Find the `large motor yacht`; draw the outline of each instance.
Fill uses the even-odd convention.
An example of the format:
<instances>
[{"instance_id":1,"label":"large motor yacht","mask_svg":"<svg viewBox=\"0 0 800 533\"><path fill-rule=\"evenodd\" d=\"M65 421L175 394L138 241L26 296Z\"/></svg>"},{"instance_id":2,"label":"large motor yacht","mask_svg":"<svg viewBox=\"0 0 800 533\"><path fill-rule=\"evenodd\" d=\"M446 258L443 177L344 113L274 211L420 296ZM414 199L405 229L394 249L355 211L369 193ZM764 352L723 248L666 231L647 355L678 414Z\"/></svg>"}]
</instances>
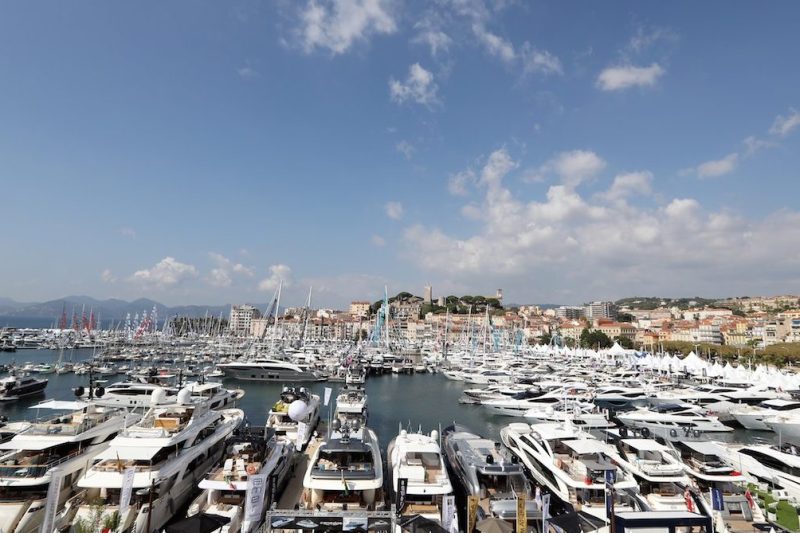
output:
<instances>
[{"instance_id":1,"label":"large motor yacht","mask_svg":"<svg viewBox=\"0 0 800 533\"><path fill-rule=\"evenodd\" d=\"M313 455L303 479L303 505L308 509L335 510L348 509L381 510L385 504L383 492L383 465L378 440L374 431L361 425L358 419L351 423L342 423L338 418L333 420L329 438L320 444Z\"/></svg>"},{"instance_id":2,"label":"large motor yacht","mask_svg":"<svg viewBox=\"0 0 800 533\"><path fill-rule=\"evenodd\" d=\"M648 435L670 441L681 440L696 440L704 438L703 434L710 432L729 432L734 430L721 423L716 417L703 415L700 407L691 405L665 404L661 404L648 408L641 408L618 415L619 422L632 429L648 430Z\"/></svg>"},{"instance_id":3,"label":"large motor yacht","mask_svg":"<svg viewBox=\"0 0 800 533\"><path fill-rule=\"evenodd\" d=\"M568 424L534 424L512 423L501 430L501 438L506 447L522 461L537 483L563 501L575 506L577 510L604 521L608 520L605 504L606 477L611 476L614 480L616 512L639 510L632 494L638 486L633 476L618 467L612 459L616 454L613 447Z\"/></svg>"},{"instance_id":4,"label":"large motor yacht","mask_svg":"<svg viewBox=\"0 0 800 533\"><path fill-rule=\"evenodd\" d=\"M454 475L453 482L458 488L459 504L463 506L468 496L477 496L479 500L477 516L478 521L490 517L498 518L513 523L517 520L517 495L524 495L528 498L526 505L527 517L531 519L540 514L522 465L516 456L511 456L500 444L480 436L462 426L454 425L443 430L443 448L450 468ZM465 524L460 525L464 529Z\"/></svg>"},{"instance_id":5,"label":"large motor yacht","mask_svg":"<svg viewBox=\"0 0 800 533\"><path fill-rule=\"evenodd\" d=\"M21 376L12 375L0 379L0 401L15 401L21 398L43 393L48 383L48 379L41 379L25 375Z\"/></svg>"},{"instance_id":6,"label":"large motor yacht","mask_svg":"<svg viewBox=\"0 0 800 533\"><path fill-rule=\"evenodd\" d=\"M133 468L133 496L127 510L119 517L119 530L142 533L158 530L187 502L199 480L220 460L225 449L225 441L242 422L245 413L238 409L212 410L208 399L193 396L189 390L183 389L178 393L176 403L164 404L158 393L154 391L153 406L138 423L128 428L111 441L109 448L95 457L95 461L78 481L78 486L84 489L70 504L77 509L73 524L100 519L119 512L120 496L126 469ZM95 503L102 502L102 513L98 518Z\"/></svg>"},{"instance_id":7,"label":"large motor yacht","mask_svg":"<svg viewBox=\"0 0 800 533\"><path fill-rule=\"evenodd\" d=\"M305 388L291 387L284 387L281 393L280 398L271 408L268 414L266 426L274 430L279 440L290 443L299 451L304 450L320 420L320 399L318 395L313 394Z\"/></svg>"},{"instance_id":8,"label":"large motor yacht","mask_svg":"<svg viewBox=\"0 0 800 533\"><path fill-rule=\"evenodd\" d=\"M745 404L745 405L738 406L730 411L731 416L744 428L750 430L772 431L772 428L763 421L767 418L793 413L800 413L800 402L795 400L777 399L771 399L762 402L755 406Z\"/></svg>"},{"instance_id":9,"label":"large motor yacht","mask_svg":"<svg viewBox=\"0 0 800 533\"><path fill-rule=\"evenodd\" d=\"M438 440L439 434L433 430L429 436L420 432L410 433L405 430L400 430L398 436L391 441L387 449L387 455L391 472L391 494L396 495L398 491L398 480L402 478L407 479L406 496L402 507L396 511L402 516L419 515L426 519L442 524L443 497L454 493L445 465ZM454 515L449 517L452 523L458 523L455 505L452 509Z\"/></svg>"},{"instance_id":10,"label":"large motor yacht","mask_svg":"<svg viewBox=\"0 0 800 533\"><path fill-rule=\"evenodd\" d=\"M94 456L108 448L108 440L127 425L136 422L141 415L127 413L124 409L106 408L80 402L58 402L50 401L35 407L41 409L69 410L70 412L33 421L12 438L0 445L0 523L4 532L19 532L24 533L38 531L43 525L49 485L53 482L56 471L61 479L56 498L59 509L74 493L74 481L78 479Z\"/></svg>"},{"instance_id":11,"label":"large motor yacht","mask_svg":"<svg viewBox=\"0 0 800 533\"><path fill-rule=\"evenodd\" d=\"M259 381L300 382L321 381L320 376L306 367L293 363L271 358L256 358L251 360L239 361L218 364L217 367L223 371L226 377L230 377L235 379Z\"/></svg>"},{"instance_id":12,"label":"large motor yacht","mask_svg":"<svg viewBox=\"0 0 800 533\"><path fill-rule=\"evenodd\" d=\"M259 474L264 475L275 485L267 493L279 493L287 481L291 469L294 447L292 443L278 440L274 430L262 428L249 428L245 430L237 430L227 444L224 463L210 472L198 485L203 491L189 506L187 517L199 515L210 516L224 523L220 529L220 533L250 533L258 528L260 521L247 520L244 513L248 480L250 476ZM263 506L261 520L268 507L268 502Z\"/></svg>"}]
</instances>

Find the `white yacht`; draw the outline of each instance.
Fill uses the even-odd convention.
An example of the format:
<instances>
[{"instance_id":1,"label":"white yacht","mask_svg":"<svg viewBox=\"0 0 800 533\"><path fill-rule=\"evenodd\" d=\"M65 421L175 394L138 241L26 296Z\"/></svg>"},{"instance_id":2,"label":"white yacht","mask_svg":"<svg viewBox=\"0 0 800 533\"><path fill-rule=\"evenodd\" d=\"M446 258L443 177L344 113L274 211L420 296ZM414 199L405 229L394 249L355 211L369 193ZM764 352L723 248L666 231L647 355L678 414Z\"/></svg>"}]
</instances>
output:
<instances>
[{"instance_id":1,"label":"white yacht","mask_svg":"<svg viewBox=\"0 0 800 533\"><path fill-rule=\"evenodd\" d=\"M391 441L387 449L387 455L391 472L391 491L394 496L398 490L398 479L403 478L407 479L406 497L404 506L396 511L402 516L420 515L426 519L441 524L443 497L453 493L453 488L448 475L438 440L438 433L433 430L429 436L419 432L410 434L405 430L400 430L398 436ZM453 523L458 524L457 515L452 517Z\"/></svg>"},{"instance_id":2,"label":"white yacht","mask_svg":"<svg viewBox=\"0 0 800 533\"><path fill-rule=\"evenodd\" d=\"M224 524L219 528L219 533L251 533L258 528L260 521L247 521L244 514L246 493L249 476L259 474L266 475L275 485L273 492L278 494L287 481L291 469L294 447L292 443L279 440L273 430L261 428L248 428L248 430L240 430L228 441L223 465L212 470L198 485L202 492L189 506L187 517L203 514L218 517ZM262 512L261 521L268 506L269 502L265 502Z\"/></svg>"},{"instance_id":3,"label":"white yacht","mask_svg":"<svg viewBox=\"0 0 800 533\"><path fill-rule=\"evenodd\" d=\"M787 442L796 445L800 445L800 412L793 412L789 412L783 413L763 419L763 421L770 429L779 434L780 442Z\"/></svg>"},{"instance_id":4,"label":"white yacht","mask_svg":"<svg viewBox=\"0 0 800 533\"><path fill-rule=\"evenodd\" d=\"M33 407L41 409L70 410L66 413L32 421L12 438L0 445L0 523L4 532L19 532L23 533L39 531L43 524L48 489L56 469L62 479L57 496L59 509L74 493L74 484L94 456L108 448L108 440L127 425L136 422L141 415L129 414L123 409L102 407L82 402L60 402L50 401Z\"/></svg>"},{"instance_id":5,"label":"white yacht","mask_svg":"<svg viewBox=\"0 0 800 533\"><path fill-rule=\"evenodd\" d=\"M366 424L368 416L367 405L367 394L363 388L357 387L346 386L341 388L337 396L334 418L338 419L343 423L351 422L355 420L359 420L362 426Z\"/></svg>"},{"instance_id":6,"label":"white yacht","mask_svg":"<svg viewBox=\"0 0 800 533\"><path fill-rule=\"evenodd\" d=\"M617 453L615 457L619 464L633 474L639 485L640 492L650 508L655 511L687 511L687 506L683 491L691 482L682 464L675 456L670 448L651 439L631 438L617 440Z\"/></svg>"},{"instance_id":7,"label":"white yacht","mask_svg":"<svg viewBox=\"0 0 800 533\"><path fill-rule=\"evenodd\" d=\"M767 418L779 415L793 413L800 413L800 402L794 400L778 399L771 399L762 402L755 406L746 404L738 406L730 411L735 420L746 429L754 430L773 431L764 421Z\"/></svg>"},{"instance_id":8,"label":"white yacht","mask_svg":"<svg viewBox=\"0 0 800 533\"><path fill-rule=\"evenodd\" d=\"M134 468L133 483L133 496L126 512L118 517L120 530L142 533L158 530L187 502L200 478L220 460L225 448L224 442L242 422L245 413L238 409L212 410L208 399L194 397L188 389L182 389L177 395L175 403L165 405L157 390L154 394L153 405L138 423L122 432L110 442L110 447L95 457L94 462L77 483L84 491L68 504L74 511L73 528L77 530L76 525L118 514L124 473L127 468ZM97 517L96 502L103 502L102 514Z\"/></svg>"},{"instance_id":9,"label":"white yacht","mask_svg":"<svg viewBox=\"0 0 800 533\"><path fill-rule=\"evenodd\" d=\"M757 499L748 492L747 485L751 478L759 479L759 475L751 473L744 475L750 463L745 455L740 456L735 453L739 446L727 446L717 442L702 442L675 442L671 443L678 453L686 471L710 507L709 492L712 488L721 491L725 510L713 513L723 521L717 521L717 531L721 533L748 532L755 530L754 524L764 524L764 514L758 505ZM755 470L763 475L762 480L773 481L775 476L762 470ZM746 447L757 451L759 447ZM800 474L800 462L798 462L798 474Z\"/></svg>"},{"instance_id":10,"label":"white yacht","mask_svg":"<svg viewBox=\"0 0 800 533\"><path fill-rule=\"evenodd\" d=\"M677 440L699 440L707 432L729 432L734 430L721 423L716 417L702 415L702 409L698 406L670 404L660 404L649 408L639 408L635 410L619 414L618 418L626 427L642 430L645 437L650 436L672 441Z\"/></svg>"},{"instance_id":11,"label":"white yacht","mask_svg":"<svg viewBox=\"0 0 800 533\"><path fill-rule=\"evenodd\" d=\"M278 440L290 443L299 451L304 450L320 420L320 399L318 395L310 393L307 389L300 387L284 387L281 393L280 398L271 408L267 416L266 426L276 432Z\"/></svg>"},{"instance_id":12,"label":"white yacht","mask_svg":"<svg viewBox=\"0 0 800 533\"><path fill-rule=\"evenodd\" d=\"M152 404L155 390L161 390L156 395L162 403L173 403L179 390L177 387L162 386L157 384L133 381L114 383L106 387L98 386L92 390L93 402L99 405L110 406L122 406L130 408L149 408ZM203 399L211 400L209 407L213 409L219 409L231 405L245 394L243 390L227 390L218 382L190 382L185 384L184 388L190 391L191 395ZM79 386L74 391L77 397L88 399L89 395L88 387Z\"/></svg>"},{"instance_id":13,"label":"white yacht","mask_svg":"<svg viewBox=\"0 0 800 533\"><path fill-rule=\"evenodd\" d=\"M302 503L306 509L340 510L345 507L349 510L382 510L385 504L383 490L383 465L378 440L374 431L361 425L357 419L351 423L341 423L339 419L333 419L330 437L315 450L303 479L303 490Z\"/></svg>"},{"instance_id":14,"label":"white yacht","mask_svg":"<svg viewBox=\"0 0 800 533\"><path fill-rule=\"evenodd\" d=\"M217 367L224 372L226 376L236 379L258 381L301 382L320 381L321 377L307 367L297 364L272 358L256 358L251 360L239 361L218 364Z\"/></svg>"},{"instance_id":15,"label":"white yacht","mask_svg":"<svg viewBox=\"0 0 800 533\"><path fill-rule=\"evenodd\" d=\"M477 515L479 520L488 517L498 518L514 523L517 517L517 497L524 494L527 498L526 505L527 516L531 520L540 513L523 466L516 456L510 456L501 444L482 437L461 426L453 425L443 430L444 450L448 463L453 473L453 482L460 487L462 497L475 496L479 498Z\"/></svg>"},{"instance_id":16,"label":"white yacht","mask_svg":"<svg viewBox=\"0 0 800 533\"><path fill-rule=\"evenodd\" d=\"M766 445L723 445L719 444L718 448L728 453L717 452L724 456L728 464L735 465L744 474L756 481L772 486L776 486L788 491L789 496L795 499L800 499L800 456L794 453Z\"/></svg>"},{"instance_id":17,"label":"white yacht","mask_svg":"<svg viewBox=\"0 0 800 533\"><path fill-rule=\"evenodd\" d=\"M601 520L608 520L605 505L605 494L606 476L613 476L616 496L615 508L618 512L639 510L635 498L631 497L637 486L633 476L618 467L611 458L616 455L613 447L568 424L534 424L512 423L501 430L501 439L508 449L520 459L537 482L560 499L571 504L581 511Z\"/></svg>"},{"instance_id":18,"label":"white yacht","mask_svg":"<svg viewBox=\"0 0 800 533\"><path fill-rule=\"evenodd\" d=\"M554 405L544 405L533 408L525 412L523 416L531 423L544 423L548 422L563 423L569 421L576 426L586 429L606 429L615 427L614 422L610 421L605 414L592 409L593 405L579 402L565 403L561 402Z\"/></svg>"}]
</instances>

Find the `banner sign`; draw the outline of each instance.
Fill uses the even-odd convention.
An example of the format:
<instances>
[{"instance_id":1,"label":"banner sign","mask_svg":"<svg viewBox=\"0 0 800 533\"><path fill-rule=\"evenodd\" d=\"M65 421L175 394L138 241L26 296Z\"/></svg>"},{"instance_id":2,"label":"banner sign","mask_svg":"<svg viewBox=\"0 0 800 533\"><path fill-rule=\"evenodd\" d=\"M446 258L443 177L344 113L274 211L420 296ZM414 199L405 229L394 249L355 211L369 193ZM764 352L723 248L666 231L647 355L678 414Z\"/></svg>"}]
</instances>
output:
<instances>
[{"instance_id":1,"label":"banner sign","mask_svg":"<svg viewBox=\"0 0 800 533\"><path fill-rule=\"evenodd\" d=\"M47 494L47 503L45 509L45 514L43 520L42 533L50 533L53 531L56 514L58 510L58 503L61 487L63 475L62 471L56 467L49 471L51 478Z\"/></svg>"},{"instance_id":2,"label":"banner sign","mask_svg":"<svg viewBox=\"0 0 800 533\"><path fill-rule=\"evenodd\" d=\"M517 503L516 523L517 527L516 528L517 533L527 533L527 501L524 494L517 496L516 505Z\"/></svg>"},{"instance_id":3,"label":"banner sign","mask_svg":"<svg viewBox=\"0 0 800 533\"><path fill-rule=\"evenodd\" d=\"M396 512L399 517L405 505L407 494L408 478L397 478L396 507Z\"/></svg>"},{"instance_id":4,"label":"banner sign","mask_svg":"<svg viewBox=\"0 0 800 533\"><path fill-rule=\"evenodd\" d=\"M132 493L135 471L135 467L128 467L123 472L123 478L120 497L119 510L120 519L124 519L125 514L129 507Z\"/></svg>"},{"instance_id":5,"label":"banner sign","mask_svg":"<svg viewBox=\"0 0 800 533\"><path fill-rule=\"evenodd\" d=\"M248 480L246 492L245 515L244 520L258 523L261 519L266 491L267 478L266 474L257 474L248 476Z\"/></svg>"}]
</instances>

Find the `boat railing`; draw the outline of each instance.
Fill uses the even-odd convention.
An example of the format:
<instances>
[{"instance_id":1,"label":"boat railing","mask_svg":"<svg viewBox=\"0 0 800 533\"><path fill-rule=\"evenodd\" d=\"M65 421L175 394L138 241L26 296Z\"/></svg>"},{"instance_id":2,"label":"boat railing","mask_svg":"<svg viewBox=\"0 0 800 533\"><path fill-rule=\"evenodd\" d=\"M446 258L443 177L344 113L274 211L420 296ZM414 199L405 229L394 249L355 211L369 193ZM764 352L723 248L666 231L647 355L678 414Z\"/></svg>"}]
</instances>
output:
<instances>
[{"instance_id":1,"label":"boat railing","mask_svg":"<svg viewBox=\"0 0 800 533\"><path fill-rule=\"evenodd\" d=\"M17 463L12 459L0 464L0 478L40 478L45 476L49 470L59 465L77 457L83 452L76 450L66 456L55 458L45 463L35 464Z\"/></svg>"},{"instance_id":2,"label":"boat railing","mask_svg":"<svg viewBox=\"0 0 800 533\"><path fill-rule=\"evenodd\" d=\"M60 418L50 418L39 421L34 421L26 433L38 435L78 435L95 427L111 419L116 413L104 413L98 417L91 414L83 414L84 418L77 424L72 423L72 417L81 415L70 415Z\"/></svg>"}]
</instances>

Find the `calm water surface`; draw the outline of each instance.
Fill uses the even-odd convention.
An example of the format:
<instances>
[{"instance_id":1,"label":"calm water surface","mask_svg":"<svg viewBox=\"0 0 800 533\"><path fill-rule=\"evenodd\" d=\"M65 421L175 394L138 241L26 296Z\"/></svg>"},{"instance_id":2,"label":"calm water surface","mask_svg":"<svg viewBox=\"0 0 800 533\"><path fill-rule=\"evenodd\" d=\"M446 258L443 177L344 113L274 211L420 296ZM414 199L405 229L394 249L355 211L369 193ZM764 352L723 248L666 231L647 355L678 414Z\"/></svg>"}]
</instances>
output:
<instances>
[{"instance_id":1,"label":"calm water surface","mask_svg":"<svg viewBox=\"0 0 800 533\"><path fill-rule=\"evenodd\" d=\"M487 409L477 405L459 404L458 400L466 386L463 382L450 381L440 374L426 374L408 375L386 374L367 378L366 388L368 397L369 424L376 432L384 448L397 433L399 424L416 430L420 425L425 433L456 422L486 436L497 439L501 428L510 422L523 420L490 414ZM9 403L0 402L0 413L12 420L28 419L46 415L45 411L38 414L30 407L46 399L68 400L74 398L72 388L88 384L88 376L48 374L49 382L44 394ZM239 405L246 413L248 421L254 425L264 425L269 407L279 398L281 384L252 382L224 379L223 383L229 388L242 388L246 393ZM0 363L55 363L60 355L55 350L20 350L14 353L0 353ZM713 440L748 442L756 440L777 441L777 436L770 432L752 432L738 429L732 432L712 435ZM92 358L94 351L90 349L64 351L63 360L76 362ZM322 398L326 386L333 389L331 405L342 383L315 383L308 386ZM110 376L110 382L124 380L124 375ZM327 408L323 408L322 418L328 418Z\"/></svg>"}]
</instances>

